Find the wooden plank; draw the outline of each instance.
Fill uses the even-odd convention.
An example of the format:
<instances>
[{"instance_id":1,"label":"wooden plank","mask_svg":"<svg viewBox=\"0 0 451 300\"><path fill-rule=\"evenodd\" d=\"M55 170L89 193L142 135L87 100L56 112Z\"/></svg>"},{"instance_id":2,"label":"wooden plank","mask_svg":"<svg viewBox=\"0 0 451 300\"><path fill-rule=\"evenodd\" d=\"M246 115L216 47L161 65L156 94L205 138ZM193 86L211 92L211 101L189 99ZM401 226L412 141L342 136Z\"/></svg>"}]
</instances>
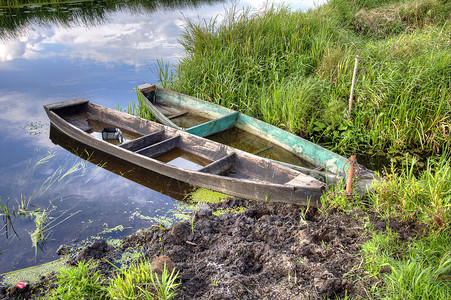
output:
<instances>
[{"instance_id":1,"label":"wooden plank","mask_svg":"<svg viewBox=\"0 0 451 300\"><path fill-rule=\"evenodd\" d=\"M121 145L119 147L129 150L134 152L138 150L156 143L160 141L161 141L163 134L164 130L161 130L154 133L132 140Z\"/></svg>"},{"instance_id":2,"label":"wooden plank","mask_svg":"<svg viewBox=\"0 0 451 300\"><path fill-rule=\"evenodd\" d=\"M138 98L147 108L155 117L157 120L165 125L175 128L179 130L184 130L178 126L169 119L148 100L141 91L138 88L137 92Z\"/></svg>"},{"instance_id":3,"label":"wooden plank","mask_svg":"<svg viewBox=\"0 0 451 300\"><path fill-rule=\"evenodd\" d=\"M186 132L199 136L203 137L207 136L223 131L232 127L235 125L238 118L239 112L235 112L225 116L187 129Z\"/></svg>"},{"instance_id":4,"label":"wooden plank","mask_svg":"<svg viewBox=\"0 0 451 300\"><path fill-rule=\"evenodd\" d=\"M145 84L138 86L138 89L143 93L147 93L156 91L156 85L150 84Z\"/></svg>"},{"instance_id":5,"label":"wooden plank","mask_svg":"<svg viewBox=\"0 0 451 300\"><path fill-rule=\"evenodd\" d=\"M173 91L164 89L158 86L155 91L157 100L161 103L181 108L193 114L202 116L209 119L215 119L235 112L235 111L216 104L211 102L204 101L200 99Z\"/></svg>"},{"instance_id":6,"label":"wooden plank","mask_svg":"<svg viewBox=\"0 0 451 300\"><path fill-rule=\"evenodd\" d=\"M68 107L76 106L88 103L89 101L85 99L75 99L67 101L55 103L43 106L47 109L51 110L55 110Z\"/></svg>"},{"instance_id":7,"label":"wooden plank","mask_svg":"<svg viewBox=\"0 0 451 300\"><path fill-rule=\"evenodd\" d=\"M218 175L223 173L230 169L233 165L235 157L235 153L232 153L222 158L211 163L203 168L199 170L199 172L208 173Z\"/></svg>"},{"instance_id":8,"label":"wooden plank","mask_svg":"<svg viewBox=\"0 0 451 300\"><path fill-rule=\"evenodd\" d=\"M147 156L148 157L154 158L175 148L179 142L180 136L176 136L162 141L153 145L147 147L140 150L136 151L136 153Z\"/></svg>"},{"instance_id":9,"label":"wooden plank","mask_svg":"<svg viewBox=\"0 0 451 300\"><path fill-rule=\"evenodd\" d=\"M285 184L288 184L286 185L299 186L308 186L312 181L312 177L309 176L302 173L300 173L300 174Z\"/></svg>"},{"instance_id":10,"label":"wooden plank","mask_svg":"<svg viewBox=\"0 0 451 300\"><path fill-rule=\"evenodd\" d=\"M168 116L168 119L174 119L185 115L189 113L185 111L184 111L182 112Z\"/></svg>"}]
</instances>

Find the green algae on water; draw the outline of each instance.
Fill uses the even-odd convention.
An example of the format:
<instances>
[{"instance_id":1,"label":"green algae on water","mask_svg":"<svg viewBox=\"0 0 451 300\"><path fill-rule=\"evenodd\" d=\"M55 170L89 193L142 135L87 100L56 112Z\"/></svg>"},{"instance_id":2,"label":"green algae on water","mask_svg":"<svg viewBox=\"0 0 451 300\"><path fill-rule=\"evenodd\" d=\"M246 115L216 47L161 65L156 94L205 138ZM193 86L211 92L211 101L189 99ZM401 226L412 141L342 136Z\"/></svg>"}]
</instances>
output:
<instances>
[{"instance_id":1,"label":"green algae on water","mask_svg":"<svg viewBox=\"0 0 451 300\"><path fill-rule=\"evenodd\" d=\"M64 256L59 259L40 265L18 270L9 272L8 273L0 274L0 286L10 286L15 285L18 281L27 282L30 284L38 283L42 275L48 274L52 272L55 272L62 268L71 268L66 263L69 256Z\"/></svg>"}]
</instances>

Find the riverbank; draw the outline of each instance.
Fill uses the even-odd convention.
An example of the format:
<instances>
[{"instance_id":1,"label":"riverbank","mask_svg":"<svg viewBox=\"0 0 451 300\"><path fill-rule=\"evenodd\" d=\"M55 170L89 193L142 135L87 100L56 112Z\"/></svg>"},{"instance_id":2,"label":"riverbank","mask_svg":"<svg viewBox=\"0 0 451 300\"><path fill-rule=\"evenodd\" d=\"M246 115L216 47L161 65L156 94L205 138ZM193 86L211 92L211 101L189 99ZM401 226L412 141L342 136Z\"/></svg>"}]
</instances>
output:
<instances>
[{"instance_id":1,"label":"riverbank","mask_svg":"<svg viewBox=\"0 0 451 300\"><path fill-rule=\"evenodd\" d=\"M389 230L399 235L402 240L407 241L421 233L421 227L411 221L383 220L358 210L347 213L336 209L324 210L281 204L258 203L239 199L228 198L216 204L203 204L201 209L191 215L191 220L176 223L171 227L153 226L127 238L114 247L103 242L97 242L74 255L70 263L74 265L90 261L100 275L99 286L105 286L110 278L115 278L115 265L120 265L124 253L139 250L149 262L164 254L171 259L181 284L177 288L177 299L284 299L365 298L372 285L376 282L376 278L362 279L369 275L359 254L362 247L371 237L370 230L382 234ZM41 282L27 291L27 295L34 294L41 296L55 293L55 287L46 276ZM66 290L66 298L89 295L72 294ZM13 297L20 295L20 290L16 288L10 292ZM216 213L234 209L242 213ZM108 295L100 293L100 288L98 293L90 296ZM371 230L368 226L369 222L375 225ZM65 296L56 294L56 298ZM4 289L2 296L6 297Z\"/></svg>"}]
</instances>

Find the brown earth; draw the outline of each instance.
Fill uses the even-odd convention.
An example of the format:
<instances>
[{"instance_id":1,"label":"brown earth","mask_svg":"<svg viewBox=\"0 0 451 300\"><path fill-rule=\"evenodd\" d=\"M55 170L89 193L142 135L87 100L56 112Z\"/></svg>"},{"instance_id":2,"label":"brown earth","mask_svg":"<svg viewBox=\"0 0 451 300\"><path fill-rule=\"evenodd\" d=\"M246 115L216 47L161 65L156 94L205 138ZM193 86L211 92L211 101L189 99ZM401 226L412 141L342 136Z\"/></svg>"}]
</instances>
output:
<instances>
[{"instance_id":1,"label":"brown earth","mask_svg":"<svg viewBox=\"0 0 451 300\"><path fill-rule=\"evenodd\" d=\"M374 229L383 231L389 228L399 233L400 238L410 238L418 229L415 224L383 221L369 216L359 211L348 214L338 211L329 211L324 213L312 208L303 214L305 207L283 204L258 203L231 198L217 204L202 205L202 209L192 214L190 221L178 222L170 228L155 226L124 239L121 246L117 248L109 247L106 242L97 242L79 252L69 263L75 264L79 261L87 261L92 258L99 261L99 269L108 276L112 275L114 268L111 264L124 252L139 248L144 249L146 258L152 260L163 255L168 256L179 273L182 284L178 290L177 299L324 299L348 297L353 298L367 298L368 287L376 281L367 276L364 280L358 280L366 275L363 268L363 259L359 254L362 244L368 239L366 227L370 221ZM226 213L218 216L214 215L213 211L230 209L245 207L244 213Z\"/></svg>"}]
</instances>

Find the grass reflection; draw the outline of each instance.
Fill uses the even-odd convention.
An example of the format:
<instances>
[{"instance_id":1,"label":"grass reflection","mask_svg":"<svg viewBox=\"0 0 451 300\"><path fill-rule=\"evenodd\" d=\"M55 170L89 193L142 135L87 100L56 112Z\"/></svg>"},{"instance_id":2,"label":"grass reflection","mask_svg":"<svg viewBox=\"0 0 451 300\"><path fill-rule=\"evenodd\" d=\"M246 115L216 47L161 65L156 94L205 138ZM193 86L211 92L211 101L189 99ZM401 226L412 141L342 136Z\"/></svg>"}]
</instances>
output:
<instances>
[{"instance_id":1,"label":"grass reflection","mask_svg":"<svg viewBox=\"0 0 451 300\"><path fill-rule=\"evenodd\" d=\"M133 13L151 12L160 9L175 9L185 7L195 7L202 4L211 4L225 1L217 0L156 0L152 1L138 0L119 1L119 0L104 1L96 0L73 1L59 0L24 0L0 0L0 38L7 39L16 37L25 31L27 26L34 24L43 25L54 24L66 26L94 26L104 23L112 13L122 10L127 10Z\"/></svg>"}]
</instances>

